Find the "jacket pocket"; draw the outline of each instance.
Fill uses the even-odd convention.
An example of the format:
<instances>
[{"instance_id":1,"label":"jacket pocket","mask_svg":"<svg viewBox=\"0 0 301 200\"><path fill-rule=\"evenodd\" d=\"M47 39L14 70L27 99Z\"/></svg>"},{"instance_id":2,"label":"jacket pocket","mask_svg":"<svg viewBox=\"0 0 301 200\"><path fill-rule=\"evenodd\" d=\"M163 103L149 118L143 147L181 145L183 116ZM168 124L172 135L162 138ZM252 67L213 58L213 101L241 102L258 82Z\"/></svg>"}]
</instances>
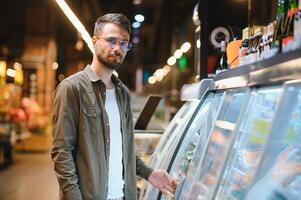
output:
<instances>
[{"instance_id":1,"label":"jacket pocket","mask_svg":"<svg viewBox=\"0 0 301 200\"><path fill-rule=\"evenodd\" d=\"M84 108L82 109L84 113L87 117L94 118L95 118L99 115L98 114L100 115L100 110L98 109L90 109Z\"/></svg>"}]
</instances>

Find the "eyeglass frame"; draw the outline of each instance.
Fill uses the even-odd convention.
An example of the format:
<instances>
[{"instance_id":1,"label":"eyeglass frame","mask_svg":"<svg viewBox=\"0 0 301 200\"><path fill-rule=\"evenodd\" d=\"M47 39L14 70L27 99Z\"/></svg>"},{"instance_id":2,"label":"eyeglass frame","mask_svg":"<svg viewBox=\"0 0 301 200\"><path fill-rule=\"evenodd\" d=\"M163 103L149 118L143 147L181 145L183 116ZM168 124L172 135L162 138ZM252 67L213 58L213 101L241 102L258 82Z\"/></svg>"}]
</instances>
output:
<instances>
[{"instance_id":1,"label":"eyeglass frame","mask_svg":"<svg viewBox=\"0 0 301 200\"><path fill-rule=\"evenodd\" d=\"M102 38L95 36L98 39L104 40L108 46L112 49L113 49L117 47L117 43L124 52L128 52L132 48L133 44L129 41L125 40L121 40L123 41L116 39L118 38L112 37ZM123 45L126 43L126 46Z\"/></svg>"}]
</instances>

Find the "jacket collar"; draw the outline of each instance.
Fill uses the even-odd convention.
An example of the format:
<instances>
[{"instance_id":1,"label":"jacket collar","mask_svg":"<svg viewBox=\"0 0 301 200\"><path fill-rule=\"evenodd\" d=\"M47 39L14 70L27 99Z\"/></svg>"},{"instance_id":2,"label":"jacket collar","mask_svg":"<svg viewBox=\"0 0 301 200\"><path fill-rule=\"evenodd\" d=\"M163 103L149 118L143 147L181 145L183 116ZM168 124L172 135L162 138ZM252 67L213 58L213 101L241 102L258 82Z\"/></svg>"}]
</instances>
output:
<instances>
[{"instance_id":1,"label":"jacket collar","mask_svg":"<svg viewBox=\"0 0 301 200\"><path fill-rule=\"evenodd\" d=\"M87 65L84 70L84 71L87 75L89 78L91 82L96 82L100 81L102 84L103 82L99 76L96 75L98 74L94 74L96 73L92 70L90 65ZM121 83L120 79L113 74L112 73L112 78L111 76L112 82L113 82L115 86L120 86L121 84Z\"/></svg>"}]
</instances>

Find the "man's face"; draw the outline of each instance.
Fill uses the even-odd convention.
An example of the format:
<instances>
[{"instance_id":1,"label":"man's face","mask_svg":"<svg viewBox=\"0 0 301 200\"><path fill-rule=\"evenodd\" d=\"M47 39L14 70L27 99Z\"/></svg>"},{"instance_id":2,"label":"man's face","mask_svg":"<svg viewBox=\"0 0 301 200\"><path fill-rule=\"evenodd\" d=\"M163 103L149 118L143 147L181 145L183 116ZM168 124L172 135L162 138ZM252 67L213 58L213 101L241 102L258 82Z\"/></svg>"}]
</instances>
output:
<instances>
[{"instance_id":1,"label":"man's face","mask_svg":"<svg viewBox=\"0 0 301 200\"><path fill-rule=\"evenodd\" d=\"M127 52L128 43L129 39L129 33L125 30L116 24L108 23L109 24L105 24L105 25L100 33L92 38L93 43L95 51L95 54L99 62L103 63L106 67L110 69L115 70L120 67L120 66L123 62Z\"/></svg>"}]
</instances>

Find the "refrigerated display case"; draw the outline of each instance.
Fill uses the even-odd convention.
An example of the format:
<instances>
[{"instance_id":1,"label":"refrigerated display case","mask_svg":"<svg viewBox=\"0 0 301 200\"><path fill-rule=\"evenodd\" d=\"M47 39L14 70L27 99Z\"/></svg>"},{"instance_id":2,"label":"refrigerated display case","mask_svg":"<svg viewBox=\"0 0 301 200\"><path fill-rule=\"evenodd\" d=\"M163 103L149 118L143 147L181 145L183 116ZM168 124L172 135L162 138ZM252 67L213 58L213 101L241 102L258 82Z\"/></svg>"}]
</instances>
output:
<instances>
[{"instance_id":1,"label":"refrigerated display case","mask_svg":"<svg viewBox=\"0 0 301 200\"><path fill-rule=\"evenodd\" d=\"M201 100L195 99L193 100L187 101L180 109L169 124L163 134L155 150L151 157L149 164L150 167L154 167L156 163L160 160L160 156L164 148L166 148L167 141L172 140L174 136L175 138L176 133L181 132L180 130L182 130L187 124L192 115L200 101Z\"/></svg>"},{"instance_id":2,"label":"refrigerated display case","mask_svg":"<svg viewBox=\"0 0 301 200\"><path fill-rule=\"evenodd\" d=\"M177 189L175 199L186 200L215 199L230 200L235 199L260 200L301 199L301 109L301 49L284 54L280 54L273 58L237 68L222 72L214 78L214 87L208 91L186 127L181 140L176 137L169 145L170 151L161 155L168 160L158 166L166 166L169 171L180 183ZM212 102L211 92L223 92L225 95L218 111L216 119L212 124L209 139L203 139L197 134L187 134L194 127L203 125L196 119L205 104L213 106L204 100L209 97ZM152 189L146 199L161 199L156 190ZM196 145L195 140L200 140Z\"/></svg>"},{"instance_id":3,"label":"refrigerated display case","mask_svg":"<svg viewBox=\"0 0 301 200\"><path fill-rule=\"evenodd\" d=\"M223 92L219 92L215 93L211 92L213 93L208 93L208 95L205 99L200 109L197 113L195 117L192 119L193 121L186 134L182 136L181 141L181 145L179 145L174 154L171 160L168 164L167 170L172 177L178 182L180 182L186 177L189 167L190 162L192 158L196 151L197 144L200 142L206 141L210 132L211 128L216 116L220 104L223 96ZM160 194L159 199L172 199L172 197L165 197ZM205 145L204 144L202 148L198 147L198 153L203 150Z\"/></svg>"},{"instance_id":4,"label":"refrigerated display case","mask_svg":"<svg viewBox=\"0 0 301 200\"><path fill-rule=\"evenodd\" d=\"M164 157L165 153L170 147L174 142L176 136L182 133L187 125L188 122L194 112L200 101L199 99L195 99L187 101L182 107L181 107L172 120L168 125L160 139L160 140L153 153L148 164L148 166L153 168L156 169ZM144 196L148 193L147 188L148 184L145 180L139 195L139 199L144 199Z\"/></svg>"},{"instance_id":5,"label":"refrigerated display case","mask_svg":"<svg viewBox=\"0 0 301 200\"><path fill-rule=\"evenodd\" d=\"M225 98L221 106L221 108L214 123L204 152L199 163L194 163L198 165L197 169L195 172L195 177L193 178L193 182L189 184L192 180L186 180L186 184L183 189L179 199L187 198L190 199L210 199L217 184L219 175L224 162L228 152L231 146L232 141L234 137L234 132L236 125L237 121L246 101L249 94L248 89L243 89L239 90L230 91L226 92ZM192 169L196 169L194 166Z\"/></svg>"},{"instance_id":6,"label":"refrigerated display case","mask_svg":"<svg viewBox=\"0 0 301 200\"><path fill-rule=\"evenodd\" d=\"M263 154L263 151L269 135L271 126L281 97L282 88L278 86L278 87L257 89L253 90L244 115L242 116L242 120L236 132L236 136L232 151L228 158L227 165L224 169L224 173L219 182L218 188L216 191L215 199L243 199L252 182L254 176L260 160Z\"/></svg>"},{"instance_id":7,"label":"refrigerated display case","mask_svg":"<svg viewBox=\"0 0 301 200\"><path fill-rule=\"evenodd\" d=\"M155 169L158 169L166 158L167 152L174 150L179 140L179 138L183 133L193 114L199 105L202 98L211 85L213 79L206 79L194 84L184 85L181 92L181 100L186 102L177 113L167 127L156 148L152 156L150 161L149 166ZM139 199L145 199L153 188L145 182L143 189L140 192Z\"/></svg>"},{"instance_id":8,"label":"refrigerated display case","mask_svg":"<svg viewBox=\"0 0 301 200\"><path fill-rule=\"evenodd\" d=\"M265 199L270 200L293 199L301 199L301 119L301 81L296 82L292 82L285 85L283 97L280 104L271 130L271 134L264 152L264 159L262 159L252 185L245 198L248 200L254 199L261 200Z\"/></svg>"},{"instance_id":9,"label":"refrigerated display case","mask_svg":"<svg viewBox=\"0 0 301 200\"><path fill-rule=\"evenodd\" d=\"M198 140L197 136L200 134L198 131L200 127L199 125L206 125L203 123L208 123L208 129L211 125L209 124L212 123L216 115L219 104L220 104L223 93L210 92L206 94L199 104L195 111L193 115L182 134L176 134L176 136L169 147L168 151L161 155L165 158L159 163L157 168L164 169L168 170L169 164L174 161L173 155L177 155L178 149L183 144L183 146L195 148L197 142L189 142L191 141ZM161 198L157 195L159 195L159 191L155 188L149 185L146 192L145 199L151 200ZM185 152L185 149L191 152L187 152L186 157L182 157L182 162L186 162L186 166L188 166L190 160L189 158L192 154L194 150L185 148L181 151ZM185 171L179 171L186 174L187 169L182 169ZM210 104L215 104L213 105Z\"/></svg>"},{"instance_id":10,"label":"refrigerated display case","mask_svg":"<svg viewBox=\"0 0 301 200\"><path fill-rule=\"evenodd\" d=\"M214 80L214 90L222 89L227 93L245 88L250 92L236 120L232 119L235 124L219 119L226 101L222 104L210 136L204 155L195 153L190 164L188 174L182 183L178 186L175 199L185 200L190 199L198 200L203 199L215 199L230 200L235 199L260 200L301 199L301 134L301 122L300 118L301 110L301 57L301 49L289 53L281 54L274 58L265 60L254 64L223 72L216 76ZM227 129L233 131L220 131L221 126Z\"/></svg>"}]
</instances>

